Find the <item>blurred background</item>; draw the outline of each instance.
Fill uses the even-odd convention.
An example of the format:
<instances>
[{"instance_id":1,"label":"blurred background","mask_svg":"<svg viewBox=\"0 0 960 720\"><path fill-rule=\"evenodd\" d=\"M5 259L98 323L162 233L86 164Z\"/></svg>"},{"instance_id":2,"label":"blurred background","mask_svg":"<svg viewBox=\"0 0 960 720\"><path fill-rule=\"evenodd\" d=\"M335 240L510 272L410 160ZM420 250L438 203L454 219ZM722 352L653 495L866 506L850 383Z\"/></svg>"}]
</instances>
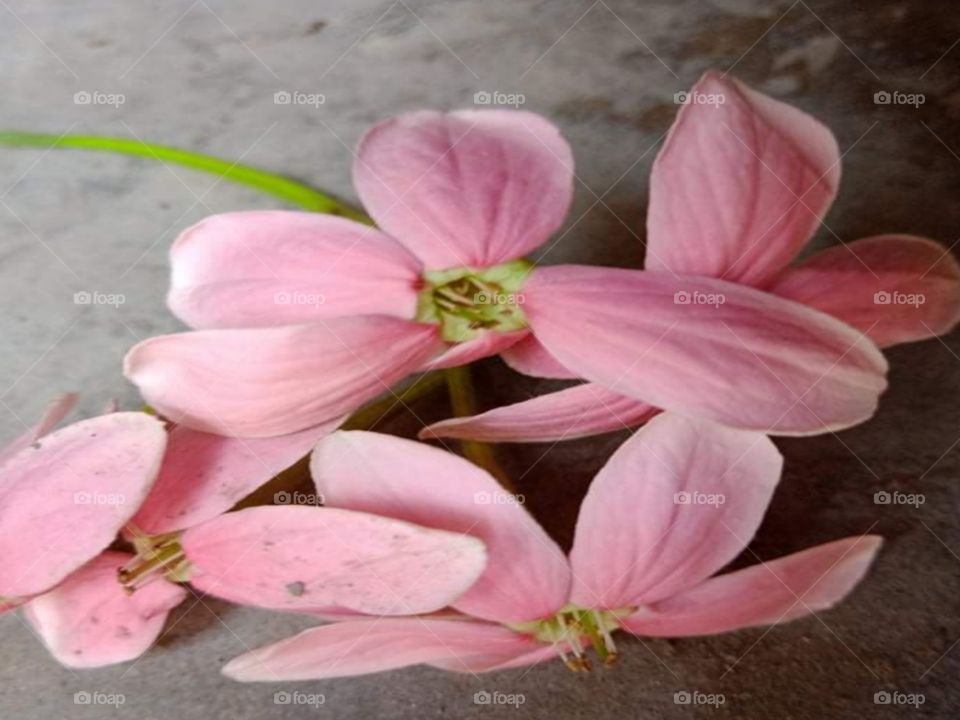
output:
<instances>
[{"instance_id":1,"label":"blurred background","mask_svg":"<svg viewBox=\"0 0 960 720\"><path fill-rule=\"evenodd\" d=\"M715 67L817 116L836 132L844 160L840 196L811 249L886 231L926 235L953 247L960 239L960 17L950 3L922 0L900 2L705 0L635 1L427 0L86 2L0 0L0 129L109 134L188 148L290 175L353 200L350 151L366 126L409 109L470 107L488 100L542 113L559 125L575 151L578 183L568 229L545 260L640 266L649 166L678 107L673 97ZM370 677L310 683L241 685L220 678L224 660L313 624L307 619L234 607L197 597L176 609L157 648L133 664L77 673L58 667L15 613L0 617L0 718L6 720L276 718L606 718L770 718L957 717L960 712L960 485L960 336L890 350L891 386L875 419L851 431L809 439L776 441L786 456L785 479L744 565L852 534L879 533L888 541L872 573L843 606L793 624L703 639L624 641L621 663L611 671L573 675L559 663L477 677L416 668ZM0 438L12 437L53 397L70 389L83 393L82 415L96 414L111 397L132 408L139 399L120 374L120 357L137 340L179 328L164 306L168 246L184 227L213 212L282 206L272 199L213 177L153 161L78 151L0 149ZM562 543L569 543L578 504L590 479L625 434L550 445L500 446L498 452L533 512ZM557 386L515 375L496 359L475 368L484 408L522 399ZM922 506L874 504L875 492L923 493ZM678 704L678 692L722 693L719 707ZM118 707L77 704L75 692L122 694ZM443 396L415 405L426 423L449 415ZM876 693L923 694L923 706L876 703ZM475 693L497 691L524 699L514 705L478 705ZM408 414L377 429L412 436L422 423ZM311 704L284 704L274 693L298 691L324 699ZM913 104L884 103L879 93L914 94ZM112 295L116 302L84 303L82 293Z\"/></svg>"}]
</instances>

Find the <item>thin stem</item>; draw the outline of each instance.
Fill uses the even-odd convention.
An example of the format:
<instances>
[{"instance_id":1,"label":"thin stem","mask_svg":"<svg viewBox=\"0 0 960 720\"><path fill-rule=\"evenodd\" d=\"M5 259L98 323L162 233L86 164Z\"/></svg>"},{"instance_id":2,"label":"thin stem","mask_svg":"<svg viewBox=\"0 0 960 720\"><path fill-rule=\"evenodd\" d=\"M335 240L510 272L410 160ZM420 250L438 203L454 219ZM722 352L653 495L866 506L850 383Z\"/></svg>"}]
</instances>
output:
<instances>
[{"instance_id":1,"label":"thin stem","mask_svg":"<svg viewBox=\"0 0 960 720\"><path fill-rule=\"evenodd\" d=\"M474 415L478 411L469 366L460 366L443 370L445 376L454 416L459 417ZM516 494L516 488L505 471L497 463L492 447L485 443L467 440L461 440L461 447L465 457L475 464L485 469L493 475L503 487L511 493Z\"/></svg>"},{"instance_id":2,"label":"thin stem","mask_svg":"<svg viewBox=\"0 0 960 720\"><path fill-rule=\"evenodd\" d=\"M167 162L214 174L227 180L250 187L310 211L337 215L372 225L371 219L364 213L328 194L319 191L307 185L283 176L204 154L163 145L148 143L136 139L89 135L62 135L13 131L0 131L0 145L19 147L65 148L117 153Z\"/></svg>"}]
</instances>

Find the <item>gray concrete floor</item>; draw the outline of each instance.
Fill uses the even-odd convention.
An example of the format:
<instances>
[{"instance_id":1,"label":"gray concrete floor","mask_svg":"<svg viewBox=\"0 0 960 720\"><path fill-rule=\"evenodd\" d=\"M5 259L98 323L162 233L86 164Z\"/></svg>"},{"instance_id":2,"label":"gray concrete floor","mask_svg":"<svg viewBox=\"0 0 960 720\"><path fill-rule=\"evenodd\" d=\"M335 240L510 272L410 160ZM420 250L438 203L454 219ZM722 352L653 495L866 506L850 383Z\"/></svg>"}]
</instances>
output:
<instances>
[{"instance_id":1,"label":"gray concrete floor","mask_svg":"<svg viewBox=\"0 0 960 720\"><path fill-rule=\"evenodd\" d=\"M814 113L834 129L845 152L842 193L817 241L821 246L883 231L906 231L956 243L960 226L960 19L948 3L926 0L874 3L833 0L508 1L246 1L95 2L4 0L0 3L0 127L117 134L201 150L296 176L351 197L349 149L368 124L406 109L466 107L476 91L521 92L528 108L554 118L574 147L580 181L571 219L587 214L548 259L638 266L651 150L676 112L671 97L709 67L727 68L757 87ZM875 570L843 607L781 628L678 641L627 641L622 664L608 672L574 677L558 663L475 678L419 668L364 678L279 686L232 684L217 672L222 661L311 624L307 620L195 599L176 612L159 646L135 664L74 673L56 666L16 616L0 618L0 718L190 720L203 718L682 717L776 718L957 717L960 706L960 530L958 522L960 335L890 351L892 387L873 421L840 435L778 442L787 457L785 480L752 551L764 559L834 538L871 530L889 538ZM206 214L277 203L211 177L144 161L78 152L5 150L0 150L0 343L0 436L11 436L53 396L69 389L84 392L83 414L93 414L112 396L133 407L137 396L120 375L119 358L138 339L178 328L161 303L167 279L166 248L179 231ZM591 476L623 436L606 436L555 446L505 446L499 450L534 512L557 537L568 541L579 500ZM493 359L477 369L487 405L516 400L549 386L515 376ZM922 508L875 506L871 496L881 488L925 493ZM673 693L684 689L725 694L726 703L717 710L674 705ZM871 96L880 89L926 93L923 107L876 106ZM880 689L925 694L923 708L876 706L872 696ZM274 691L294 689L326 696L322 707L274 705ZM126 703L117 709L73 704L75 691L122 693ZM524 694L520 709L475 705L478 690ZM325 94L321 108L274 105L280 90ZM81 291L124 294L120 307L75 305L72 294ZM75 92L123 93L123 105L76 105ZM449 410L441 400L416 406L424 420L441 419ZM414 418L400 418L384 430L410 434L418 428Z\"/></svg>"}]
</instances>

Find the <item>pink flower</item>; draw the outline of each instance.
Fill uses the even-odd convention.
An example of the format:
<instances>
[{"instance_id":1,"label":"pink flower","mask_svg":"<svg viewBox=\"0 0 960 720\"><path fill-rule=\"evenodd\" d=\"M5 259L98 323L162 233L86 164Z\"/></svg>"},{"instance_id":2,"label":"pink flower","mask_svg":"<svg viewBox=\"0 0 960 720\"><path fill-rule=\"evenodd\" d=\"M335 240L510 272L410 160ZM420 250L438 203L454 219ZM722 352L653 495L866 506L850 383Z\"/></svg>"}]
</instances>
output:
<instances>
[{"instance_id":1,"label":"pink flower","mask_svg":"<svg viewBox=\"0 0 960 720\"><path fill-rule=\"evenodd\" d=\"M880 235L829 248L796 265L792 263L828 211L839 186L841 157L830 130L806 114L715 73L708 73L692 88L652 169L647 227L647 270L658 271L664 282L696 275L730 281L759 290L752 297L785 298L840 319L883 347L921 340L949 332L960 318L960 267L947 249L927 239L905 235ZM623 376L588 365L589 318L558 302L553 323L504 352L504 359L519 372L541 377L586 379L591 382L474 416L443 421L425 430L421 436L463 438L493 441L539 442L580 437L639 425L663 408L676 408L676 398L651 378L650 388L639 388ZM712 389L690 382L690 394L704 393L705 404L730 404L756 419L754 423L731 422L719 411L698 413L733 424L763 429L763 420L753 412L759 396L771 392L795 406L764 429L774 434L793 434L839 428L825 408L834 390L817 380L790 395L792 363L803 362L780 344L780 336L798 329L770 327L748 337L731 327L726 339L742 348L751 345L766 369L758 374L730 372ZM683 288L676 298L694 314L689 320L678 319L678 329L696 333L703 323L727 324L713 281ZM555 284L576 291L593 279L599 288L604 279L596 269L552 270ZM649 301L623 284L620 310L638 324L651 312ZM713 355L676 360L674 383L688 382L688 373L718 362ZM609 335L609 357L615 357L614 344L630 342L625 329ZM785 379L779 388L766 382L770 375ZM648 361L640 358L637 369L648 370ZM801 424L792 422L796 414L807 416ZM697 99L721 98L721 103L701 102ZM756 334L766 334L768 343L760 342Z\"/></svg>"},{"instance_id":2,"label":"pink flower","mask_svg":"<svg viewBox=\"0 0 960 720\"><path fill-rule=\"evenodd\" d=\"M184 599L188 591L178 583L189 581L196 589L228 599L273 609L312 612L329 608L392 614L429 612L444 606L474 582L484 568L485 554L480 541L363 513L298 506L260 507L226 513L237 501L304 455L329 428L314 428L295 435L250 441L214 436L179 427L167 433L159 420L140 412L114 413L76 423L46 435L68 410L74 399L69 397L55 405L39 425L0 453L0 595L3 611L22 605L26 618L58 661L72 667L92 667L131 660L147 650L161 631L169 611ZM107 550L121 530L137 554ZM426 581L417 572L431 574Z\"/></svg>"},{"instance_id":3,"label":"pink flower","mask_svg":"<svg viewBox=\"0 0 960 720\"><path fill-rule=\"evenodd\" d=\"M489 559L482 577L442 614L402 618L346 617L236 658L225 666L224 673L237 680L301 680L363 674L423 663L450 670L477 672L531 664L560 656L574 669L588 669L590 646L608 664L617 654L613 633L620 629L642 636L708 635L750 626L775 624L825 609L843 598L862 578L882 541L876 536L850 537L729 573L715 575L744 549L757 530L780 476L782 458L770 440L763 435L663 414L646 425L616 452L597 475L581 507L572 550L568 558L519 503L483 471L456 456L410 441L366 432L337 432L322 440L310 461L318 490L334 506L383 515L439 529L473 535L485 542Z\"/></svg>"},{"instance_id":4,"label":"pink flower","mask_svg":"<svg viewBox=\"0 0 960 720\"><path fill-rule=\"evenodd\" d=\"M552 124L531 112L487 111L416 112L378 124L361 139L353 170L356 189L379 230L337 217L295 212L246 212L213 216L186 231L173 246L169 307L195 331L153 338L134 347L126 359L126 374L164 415L198 429L236 436L268 436L295 431L345 414L416 370L462 364L530 342L541 343L577 375L670 410L743 428L803 434L855 424L870 416L885 385L886 364L876 347L851 327L805 306L740 285L697 275L574 266L535 267L522 257L542 245L563 224L572 197L573 161L569 147ZM789 156L790 182L809 191L810 205L790 211L771 242L744 259L744 271L756 276L792 232L809 232L833 189L834 173L815 183L809 166L830 139L816 135L809 160L797 149ZM732 187L753 179L746 168L724 167L725 157L709 145L689 148L699 160L694 174L719 163L718 173L734 171ZM773 178L765 183L760 223L786 206ZM691 197L671 188L687 216L701 217L708 195ZM723 307L676 304L682 292L723 296ZM810 121L791 110L789 121L815 136ZM725 200L710 222L722 228L730 211ZM757 236L732 225L730 235Z\"/></svg>"}]
</instances>

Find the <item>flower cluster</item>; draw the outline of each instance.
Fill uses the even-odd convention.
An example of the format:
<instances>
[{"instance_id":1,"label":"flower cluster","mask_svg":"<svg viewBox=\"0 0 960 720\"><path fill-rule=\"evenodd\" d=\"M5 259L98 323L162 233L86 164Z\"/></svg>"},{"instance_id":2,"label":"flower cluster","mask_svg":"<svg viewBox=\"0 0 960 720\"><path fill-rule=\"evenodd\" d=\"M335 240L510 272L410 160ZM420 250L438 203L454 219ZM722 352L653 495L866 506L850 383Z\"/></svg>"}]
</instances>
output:
<instances>
[{"instance_id":1,"label":"flower cluster","mask_svg":"<svg viewBox=\"0 0 960 720\"><path fill-rule=\"evenodd\" d=\"M616 662L618 633L671 637L712 634L787 621L833 606L861 580L882 543L877 536L848 537L734 571L724 571L757 532L780 478L783 459L769 436L818 434L853 426L871 417L886 386L887 364L880 348L942 335L960 321L960 267L938 243L906 235L874 236L796 260L840 188L840 155L832 134L815 119L731 79L708 72L689 93L723 101L683 104L651 174L644 270L541 263L526 256L547 245L564 224L574 193L573 153L553 124L533 113L501 109L407 114L379 124L361 138L353 181L372 224L319 213L270 211L217 214L186 230L172 247L169 307L190 330L146 340L129 351L123 368L154 412L109 412L56 430L76 399L67 395L0 455L0 612L19 608L58 661L71 667L92 667L136 659L156 641L171 610L193 591L268 610L307 613L326 623L229 661L223 672L238 680L294 680L354 675L419 664L473 673L561 658L573 671ZM560 440L639 426L596 475L581 506L572 547L566 554L525 509L522 495L508 493L489 472L446 450L382 434L339 429L347 417L412 374L461 366L494 355L528 376L582 380L565 390L423 428L420 437L523 442ZM271 506L251 502L254 493L307 455L314 488L308 494L282 489Z\"/></svg>"}]
</instances>

